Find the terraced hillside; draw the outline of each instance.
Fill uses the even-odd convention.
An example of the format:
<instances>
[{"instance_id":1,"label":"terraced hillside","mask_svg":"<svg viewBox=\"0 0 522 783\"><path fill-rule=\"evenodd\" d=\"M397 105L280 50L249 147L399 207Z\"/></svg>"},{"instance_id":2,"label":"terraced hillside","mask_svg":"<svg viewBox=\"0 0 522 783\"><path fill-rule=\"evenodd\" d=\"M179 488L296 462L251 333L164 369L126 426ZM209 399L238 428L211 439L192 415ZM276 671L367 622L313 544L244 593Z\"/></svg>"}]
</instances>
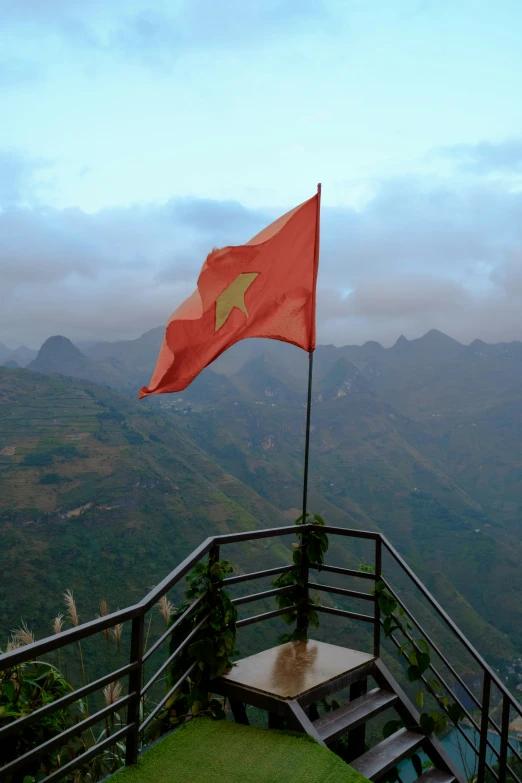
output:
<instances>
[{"instance_id":1,"label":"terraced hillside","mask_svg":"<svg viewBox=\"0 0 522 783\"><path fill-rule=\"evenodd\" d=\"M95 384L21 370L0 369L0 530L3 548L0 563L0 639L20 622L20 616L39 633L50 631L50 623L60 607L62 594L67 587L73 589L85 619L95 616L101 598L107 598L112 606L132 603L176 565L187 552L192 550L210 531L224 532L285 523L282 513L221 468L200 450L180 428L160 412L140 407ZM265 556L264 546L249 552L252 561Z\"/></svg>"}]
</instances>

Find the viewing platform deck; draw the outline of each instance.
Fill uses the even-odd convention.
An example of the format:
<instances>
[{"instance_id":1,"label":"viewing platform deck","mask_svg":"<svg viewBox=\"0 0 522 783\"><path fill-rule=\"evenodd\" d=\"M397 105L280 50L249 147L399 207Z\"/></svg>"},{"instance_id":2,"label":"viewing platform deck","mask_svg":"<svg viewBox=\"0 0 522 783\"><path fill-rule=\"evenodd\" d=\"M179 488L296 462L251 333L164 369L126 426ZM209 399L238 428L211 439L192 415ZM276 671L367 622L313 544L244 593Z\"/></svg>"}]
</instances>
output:
<instances>
[{"instance_id":1,"label":"viewing platform deck","mask_svg":"<svg viewBox=\"0 0 522 783\"><path fill-rule=\"evenodd\" d=\"M230 721L213 721L207 718L199 718L174 731L141 756L137 765L126 768L111 778L111 783L365 783L365 778L347 765L332 752L308 740L306 735L289 732L242 726Z\"/></svg>"}]
</instances>

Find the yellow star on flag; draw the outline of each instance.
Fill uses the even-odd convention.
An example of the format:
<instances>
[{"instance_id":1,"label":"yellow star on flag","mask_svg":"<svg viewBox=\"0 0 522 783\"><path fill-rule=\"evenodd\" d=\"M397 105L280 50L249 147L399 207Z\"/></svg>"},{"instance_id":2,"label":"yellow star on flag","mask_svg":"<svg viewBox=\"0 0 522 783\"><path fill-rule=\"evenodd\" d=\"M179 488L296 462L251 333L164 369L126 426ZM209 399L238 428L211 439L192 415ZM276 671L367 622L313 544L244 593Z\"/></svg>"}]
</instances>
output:
<instances>
[{"instance_id":1,"label":"yellow star on flag","mask_svg":"<svg viewBox=\"0 0 522 783\"><path fill-rule=\"evenodd\" d=\"M257 277L259 273L241 273L218 297L216 301L216 310L215 331L217 332L226 322L233 308L236 307L248 318L248 313L245 302L245 296L246 292L250 286Z\"/></svg>"}]
</instances>

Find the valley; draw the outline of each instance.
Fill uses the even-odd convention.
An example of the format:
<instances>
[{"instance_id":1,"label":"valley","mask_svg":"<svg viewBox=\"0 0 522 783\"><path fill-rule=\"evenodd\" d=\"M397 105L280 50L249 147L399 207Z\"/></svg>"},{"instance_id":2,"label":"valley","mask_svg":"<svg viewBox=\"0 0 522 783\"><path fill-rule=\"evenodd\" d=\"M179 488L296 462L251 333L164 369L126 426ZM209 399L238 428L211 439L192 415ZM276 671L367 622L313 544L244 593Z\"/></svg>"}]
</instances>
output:
<instances>
[{"instance_id":1,"label":"valley","mask_svg":"<svg viewBox=\"0 0 522 783\"><path fill-rule=\"evenodd\" d=\"M240 342L200 375L185 392L136 401L136 389L148 380L163 332L159 328L134 341L93 346L87 356L65 338L51 338L26 369L0 368L0 524L4 548L0 600L3 638L22 618L40 634L47 633L66 587L74 590L85 619L95 615L101 597L120 607L137 599L209 533L287 524L301 512L307 354L285 344L259 340ZM415 341L400 340L389 350L374 343L347 347L318 346L315 354L309 507L333 525L378 530L387 535L472 641L490 661L507 673L522 649L520 510L522 503L521 426L522 352L520 344L465 347L438 331ZM243 557L248 568L268 557L260 546ZM335 555L354 566L361 560L361 551ZM285 551L273 549L274 565L286 557Z\"/></svg>"}]
</instances>

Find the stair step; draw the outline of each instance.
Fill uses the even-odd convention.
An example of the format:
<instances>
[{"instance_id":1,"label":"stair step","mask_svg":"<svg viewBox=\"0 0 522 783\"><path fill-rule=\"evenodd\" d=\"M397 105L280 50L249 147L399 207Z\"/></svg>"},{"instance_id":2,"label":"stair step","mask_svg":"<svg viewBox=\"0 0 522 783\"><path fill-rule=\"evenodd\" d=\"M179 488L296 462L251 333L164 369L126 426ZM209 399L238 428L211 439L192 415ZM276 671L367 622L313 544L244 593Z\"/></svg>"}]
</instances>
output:
<instances>
[{"instance_id":1,"label":"stair step","mask_svg":"<svg viewBox=\"0 0 522 783\"><path fill-rule=\"evenodd\" d=\"M451 773L448 773L438 769L432 768L425 772L417 779L415 783L455 783L456 779Z\"/></svg>"},{"instance_id":2,"label":"stair step","mask_svg":"<svg viewBox=\"0 0 522 783\"><path fill-rule=\"evenodd\" d=\"M419 748L426 739L425 735L402 728L370 750L350 763L350 766L372 781L378 780L403 759Z\"/></svg>"},{"instance_id":3,"label":"stair step","mask_svg":"<svg viewBox=\"0 0 522 783\"><path fill-rule=\"evenodd\" d=\"M315 721L314 726L323 740L327 743L332 742L340 736L357 727L387 708L393 706L398 700L397 694L377 688L368 693L346 704Z\"/></svg>"}]
</instances>

